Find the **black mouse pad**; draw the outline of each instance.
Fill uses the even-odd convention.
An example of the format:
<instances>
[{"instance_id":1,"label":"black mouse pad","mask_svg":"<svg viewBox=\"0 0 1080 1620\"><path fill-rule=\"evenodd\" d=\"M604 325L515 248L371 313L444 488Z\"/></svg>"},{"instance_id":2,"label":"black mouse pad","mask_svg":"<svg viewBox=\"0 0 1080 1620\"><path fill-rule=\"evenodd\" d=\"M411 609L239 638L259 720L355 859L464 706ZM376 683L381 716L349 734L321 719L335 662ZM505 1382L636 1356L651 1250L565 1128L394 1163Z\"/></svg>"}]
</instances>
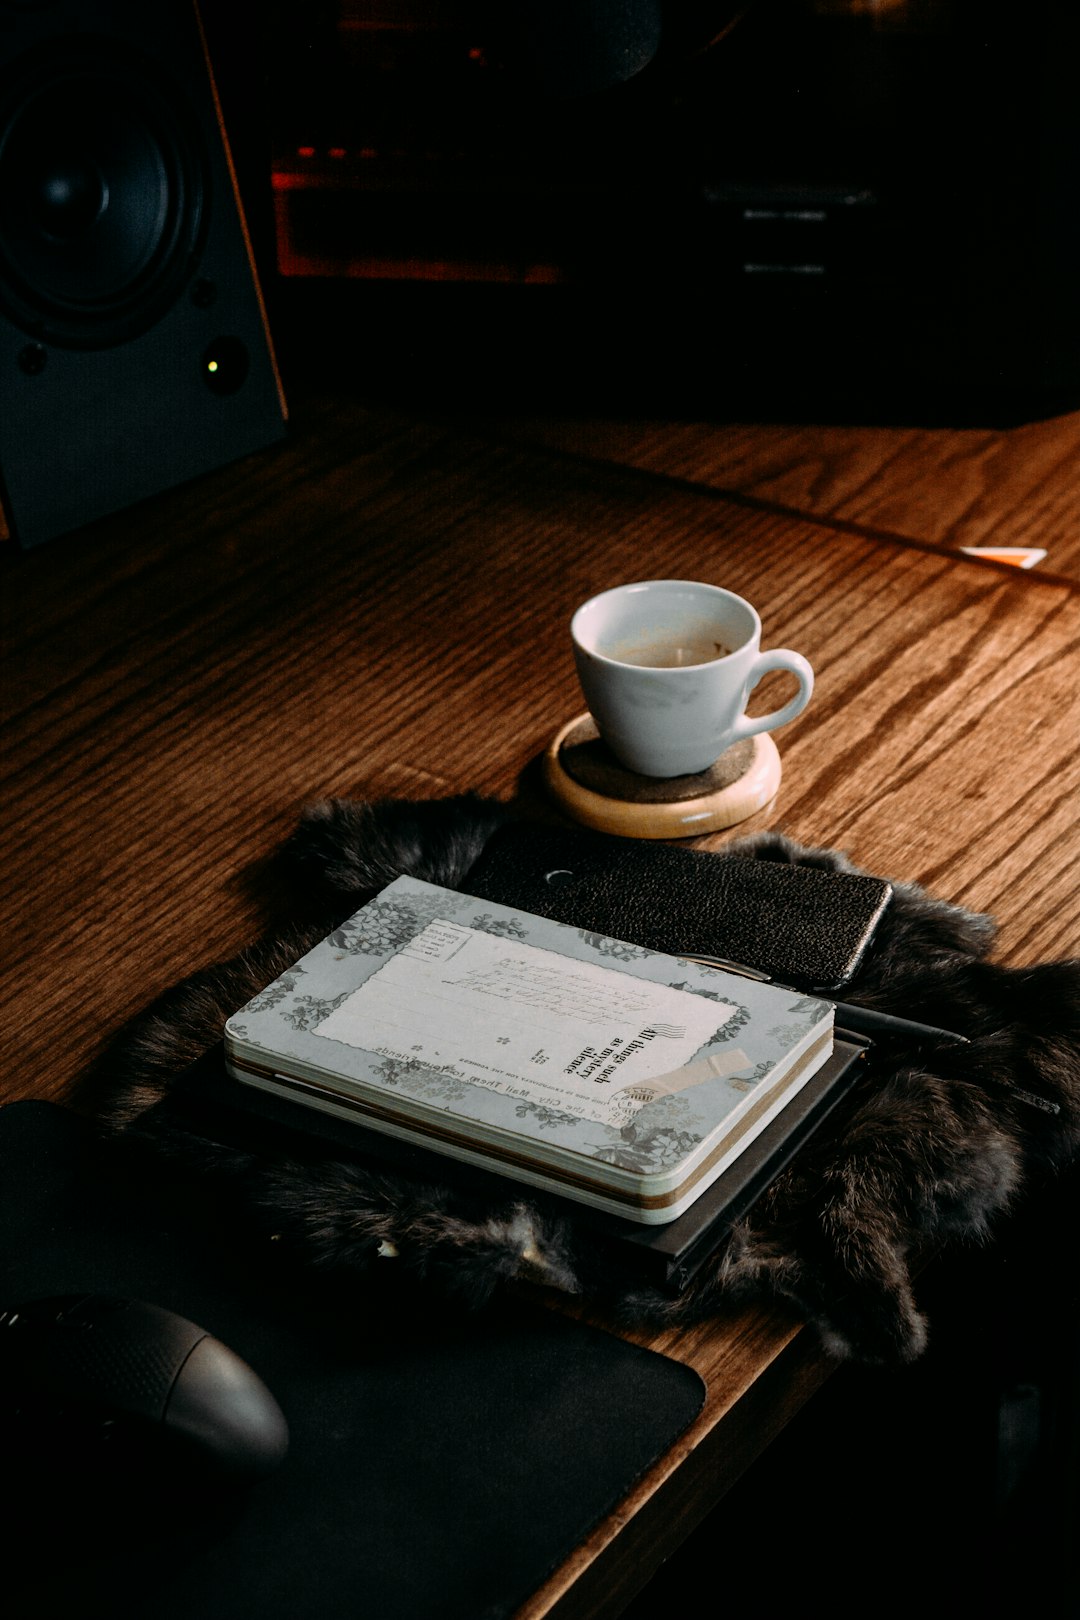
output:
<instances>
[{"instance_id":1,"label":"black mouse pad","mask_svg":"<svg viewBox=\"0 0 1080 1620\"><path fill-rule=\"evenodd\" d=\"M97 1436L91 1446L54 1431L43 1438L6 1525L5 1612L13 1616L61 1611L130 1617L285 1620L497 1620L514 1612L699 1414L705 1387L692 1369L539 1306L514 1303L456 1315L393 1285L376 1295L304 1281L242 1243L208 1193L155 1167L145 1184L96 1152L84 1120L45 1102L19 1102L0 1109L0 1308L33 1296L86 1291L148 1299L195 1321L240 1353L274 1392L290 1425L290 1450L279 1470L243 1489L214 1487L198 1473L181 1474L163 1450L119 1467Z\"/></svg>"}]
</instances>

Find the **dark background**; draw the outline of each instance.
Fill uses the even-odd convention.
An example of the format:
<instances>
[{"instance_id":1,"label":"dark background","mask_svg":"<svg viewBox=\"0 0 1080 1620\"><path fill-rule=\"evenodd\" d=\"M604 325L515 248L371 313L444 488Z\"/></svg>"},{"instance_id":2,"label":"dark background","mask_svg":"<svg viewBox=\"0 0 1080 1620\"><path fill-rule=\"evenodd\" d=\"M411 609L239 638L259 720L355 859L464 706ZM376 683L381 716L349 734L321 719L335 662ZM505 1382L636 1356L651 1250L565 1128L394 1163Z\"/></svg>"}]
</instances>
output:
<instances>
[{"instance_id":1,"label":"dark background","mask_svg":"<svg viewBox=\"0 0 1080 1620\"><path fill-rule=\"evenodd\" d=\"M1080 106L1073 92L1080 18L1055 1L927 0L864 12L839 0L759 0L746 6L668 5L662 49L636 79L567 96L513 23L528 7L357 5L382 26L343 31L346 4L247 6L237 0L203 3L285 376L348 375L362 392L451 408L580 414L607 409L715 417L1003 423L1080 404L1080 339L1075 292L1080 261ZM932 1264L919 1285L931 1326L930 1350L909 1369L843 1368L627 1612L644 1620L694 1600L736 1616L792 1608L837 1617L914 1603L925 1613L1067 1609L1076 1602L1077 1302L1069 1261L1077 1232L1074 1177L1023 1214L994 1247ZM296 180L286 242L267 172Z\"/></svg>"},{"instance_id":2,"label":"dark background","mask_svg":"<svg viewBox=\"0 0 1080 1620\"><path fill-rule=\"evenodd\" d=\"M279 341L287 354L352 368L372 389L504 405L629 406L660 410L944 419L1021 415L1069 407L1080 395L1080 334L1073 291L1080 260L1077 154L1080 119L1073 87L1080 19L1058 0L898 0L866 10L854 0L657 1L661 43L642 72L614 82L586 22L603 29L602 1L565 8L564 47L528 34L538 6L476 3L204 0L204 16Z\"/></svg>"}]
</instances>

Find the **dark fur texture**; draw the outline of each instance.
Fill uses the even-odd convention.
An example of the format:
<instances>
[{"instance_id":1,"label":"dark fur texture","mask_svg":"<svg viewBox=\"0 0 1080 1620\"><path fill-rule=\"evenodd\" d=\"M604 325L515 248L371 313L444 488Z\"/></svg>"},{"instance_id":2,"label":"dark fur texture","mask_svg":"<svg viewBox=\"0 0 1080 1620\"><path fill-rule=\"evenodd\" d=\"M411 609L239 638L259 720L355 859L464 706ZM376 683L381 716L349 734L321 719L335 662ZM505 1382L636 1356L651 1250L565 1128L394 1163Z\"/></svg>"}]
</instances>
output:
<instances>
[{"instance_id":1,"label":"dark fur texture","mask_svg":"<svg viewBox=\"0 0 1080 1620\"><path fill-rule=\"evenodd\" d=\"M170 1088L187 1064L219 1040L225 1018L395 876L404 873L456 888L507 810L496 802L471 795L427 803L331 801L308 811L283 855L296 880L292 922L231 961L211 967L170 991L125 1032L96 1075L103 1129L111 1140L164 1157L227 1188L247 1218L294 1260L332 1279L371 1279L392 1255L395 1275L473 1309L509 1280L530 1279L601 1300L628 1321L691 1323L739 1302L781 1301L814 1325L834 1355L870 1363L908 1362L922 1353L928 1331L913 1291L912 1265L928 1247L985 1241L1023 1196L1073 1160L1080 1138L1080 960L1011 969L992 962L993 921L936 899L914 885L898 884L871 951L846 994L851 999L957 1030L971 1042L929 1049L877 1042L866 1080L777 1180L679 1299L657 1295L599 1263L586 1231L573 1217L543 1215L526 1195L492 1208L449 1189L372 1171L319 1150L267 1154L219 1139L176 1107ZM856 870L842 854L767 834L734 842L722 852ZM1017 1098L1018 1087L1058 1104L1056 1115Z\"/></svg>"}]
</instances>

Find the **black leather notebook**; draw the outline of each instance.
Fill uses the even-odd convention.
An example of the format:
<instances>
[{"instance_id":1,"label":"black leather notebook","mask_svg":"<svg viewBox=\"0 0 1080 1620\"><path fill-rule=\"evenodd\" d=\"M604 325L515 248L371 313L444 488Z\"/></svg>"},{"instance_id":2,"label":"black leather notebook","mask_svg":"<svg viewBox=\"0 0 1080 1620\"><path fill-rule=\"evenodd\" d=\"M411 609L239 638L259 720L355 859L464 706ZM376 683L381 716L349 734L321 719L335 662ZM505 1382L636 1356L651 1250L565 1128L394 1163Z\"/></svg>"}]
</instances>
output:
<instances>
[{"instance_id":1,"label":"black leather notebook","mask_svg":"<svg viewBox=\"0 0 1080 1620\"><path fill-rule=\"evenodd\" d=\"M367 1297L359 1288L334 1296L282 1275L272 1259L237 1237L206 1191L158 1162L126 1172L94 1149L84 1120L45 1102L0 1107L0 1306L43 1295L90 1291L150 1300L197 1322L240 1354L274 1392L290 1426L290 1449L278 1471L228 1495L172 1474L162 1458L132 1478L51 1433L35 1455L32 1479L8 1463L3 1611L13 1619L54 1613L143 1620L501 1620L519 1607L699 1414L705 1395L692 1369L541 1307L507 1305L458 1318L401 1296ZM0 1388L0 1431L17 1392Z\"/></svg>"},{"instance_id":2,"label":"black leather notebook","mask_svg":"<svg viewBox=\"0 0 1080 1620\"><path fill-rule=\"evenodd\" d=\"M782 982L805 989L838 990L852 979L891 900L892 884L878 877L767 859L690 849L654 840L639 840L537 823L512 822L495 832L460 887L472 895L672 955L711 955L754 968Z\"/></svg>"}]
</instances>

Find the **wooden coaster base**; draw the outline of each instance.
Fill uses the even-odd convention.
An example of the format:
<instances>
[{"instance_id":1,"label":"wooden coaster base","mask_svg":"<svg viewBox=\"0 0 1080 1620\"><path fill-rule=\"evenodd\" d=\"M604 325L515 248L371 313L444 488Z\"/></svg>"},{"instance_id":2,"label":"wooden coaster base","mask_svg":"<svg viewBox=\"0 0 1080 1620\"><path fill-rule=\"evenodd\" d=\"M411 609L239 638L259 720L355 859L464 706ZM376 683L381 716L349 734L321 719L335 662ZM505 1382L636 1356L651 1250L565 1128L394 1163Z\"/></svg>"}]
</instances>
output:
<instances>
[{"instance_id":1,"label":"wooden coaster base","mask_svg":"<svg viewBox=\"0 0 1080 1620\"><path fill-rule=\"evenodd\" d=\"M736 825L773 800L781 779L781 760L772 736L765 732L732 746L706 773L656 780L629 771L616 760L600 737L591 715L586 713L563 726L553 739L544 757L545 784L557 803L576 820L596 830L629 837L648 838L688 837Z\"/></svg>"}]
</instances>

